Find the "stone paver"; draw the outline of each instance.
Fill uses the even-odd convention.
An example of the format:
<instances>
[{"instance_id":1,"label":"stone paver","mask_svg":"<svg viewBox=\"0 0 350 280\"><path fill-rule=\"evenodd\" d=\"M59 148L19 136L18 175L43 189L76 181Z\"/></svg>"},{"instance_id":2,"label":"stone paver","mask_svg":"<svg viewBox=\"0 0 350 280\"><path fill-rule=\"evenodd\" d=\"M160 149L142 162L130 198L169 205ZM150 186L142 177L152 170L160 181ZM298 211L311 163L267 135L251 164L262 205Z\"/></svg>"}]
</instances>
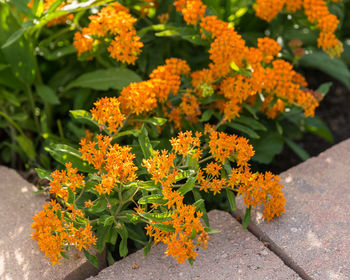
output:
<instances>
[{"instance_id":1,"label":"stone paver","mask_svg":"<svg viewBox=\"0 0 350 280\"><path fill-rule=\"evenodd\" d=\"M187 263L183 264L176 264L175 260L164 255L164 246L158 245L152 248L148 256L143 257L143 249L127 257L102 271L95 277L90 277L89 280L111 280L116 279L139 280L173 280L177 279L186 280L260 280L284 280L301 279L295 272L290 269L274 254L270 251L254 236L248 231L243 231L240 225L230 214L215 210L209 213L211 227L222 232L211 235L208 250L200 250L193 267Z\"/></svg>"},{"instance_id":2,"label":"stone paver","mask_svg":"<svg viewBox=\"0 0 350 280\"><path fill-rule=\"evenodd\" d=\"M252 215L254 223L250 225L250 229L258 236L267 241L271 242L277 253L280 253L297 267L296 271L301 270L306 275L305 279L334 280L350 280L350 274L350 143L350 139L335 146L323 153L281 174L284 191L287 200L286 213L273 222L267 223L261 221L261 212L257 211Z\"/></svg>"},{"instance_id":3,"label":"stone paver","mask_svg":"<svg viewBox=\"0 0 350 280\"><path fill-rule=\"evenodd\" d=\"M70 254L71 260L63 260L61 265L52 266L49 262L39 250L37 245L30 236L31 232L32 216L42 209L42 205L44 202L44 196L32 193L36 189L23 179L14 171L5 167L0 167L0 272L0 280L53 280L57 279L74 280L84 279L98 272L85 258L80 252L72 250Z\"/></svg>"}]
</instances>

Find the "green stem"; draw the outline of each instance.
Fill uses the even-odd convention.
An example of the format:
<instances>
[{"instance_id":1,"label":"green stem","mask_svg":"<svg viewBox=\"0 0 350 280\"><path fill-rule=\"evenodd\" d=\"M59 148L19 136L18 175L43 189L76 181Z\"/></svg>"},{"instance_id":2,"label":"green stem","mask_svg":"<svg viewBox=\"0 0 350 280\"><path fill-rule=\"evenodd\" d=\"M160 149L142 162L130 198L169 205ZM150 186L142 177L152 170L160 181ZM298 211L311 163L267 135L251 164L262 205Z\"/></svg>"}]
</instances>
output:
<instances>
[{"instance_id":1,"label":"green stem","mask_svg":"<svg viewBox=\"0 0 350 280\"><path fill-rule=\"evenodd\" d=\"M34 119L36 127L38 134L41 134L41 130L39 121L38 117L35 112L35 105L33 95L31 90L30 85L26 84L26 90L29 100L29 104L30 102L31 109Z\"/></svg>"}]
</instances>

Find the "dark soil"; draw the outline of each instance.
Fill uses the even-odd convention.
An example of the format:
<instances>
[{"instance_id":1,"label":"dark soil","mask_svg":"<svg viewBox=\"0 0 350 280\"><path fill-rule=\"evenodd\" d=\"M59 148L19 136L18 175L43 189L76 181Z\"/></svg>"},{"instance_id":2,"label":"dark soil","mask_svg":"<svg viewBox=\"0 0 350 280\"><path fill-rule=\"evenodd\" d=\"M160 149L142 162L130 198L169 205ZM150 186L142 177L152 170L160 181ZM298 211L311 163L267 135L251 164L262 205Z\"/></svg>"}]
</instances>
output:
<instances>
[{"instance_id":1,"label":"dark soil","mask_svg":"<svg viewBox=\"0 0 350 280\"><path fill-rule=\"evenodd\" d=\"M309 133L305 134L302 140L297 143L308 152L312 156L316 156L332 146L346 139L350 138L350 90L346 88L343 84L339 82L319 71L307 69L305 76L309 84L309 88L316 89L323 83L331 81L333 84L329 92L324 99L320 102L320 106L316 109L316 115L320 117L328 126L332 133L334 138L334 142L330 143L316 135ZM279 173L288 169L302 162L302 160L292 151L287 146L282 153L276 157L275 163L273 164L272 171L276 173Z\"/></svg>"}]
</instances>

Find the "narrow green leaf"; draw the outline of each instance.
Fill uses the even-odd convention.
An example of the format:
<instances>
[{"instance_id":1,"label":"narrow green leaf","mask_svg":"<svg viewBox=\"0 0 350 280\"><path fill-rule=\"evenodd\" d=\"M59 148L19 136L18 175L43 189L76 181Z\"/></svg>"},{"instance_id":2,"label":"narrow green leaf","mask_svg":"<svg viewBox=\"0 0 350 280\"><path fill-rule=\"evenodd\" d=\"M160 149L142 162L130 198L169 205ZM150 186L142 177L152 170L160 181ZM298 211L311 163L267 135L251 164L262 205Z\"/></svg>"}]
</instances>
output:
<instances>
[{"instance_id":1,"label":"narrow green leaf","mask_svg":"<svg viewBox=\"0 0 350 280\"><path fill-rule=\"evenodd\" d=\"M180 194L185 195L187 192L192 191L195 185L197 178L197 176L192 176L190 177L189 177L184 185L180 187L178 191L179 191Z\"/></svg>"},{"instance_id":2,"label":"narrow green leaf","mask_svg":"<svg viewBox=\"0 0 350 280\"><path fill-rule=\"evenodd\" d=\"M133 82L140 82L141 78L137 74L131 70L127 69L115 68L108 69L102 70L97 70L93 72L86 73L82 75L75 80L70 83L66 88L67 89L78 87L89 88L97 90L103 90L114 89L121 90L128 85Z\"/></svg>"},{"instance_id":3,"label":"narrow green leaf","mask_svg":"<svg viewBox=\"0 0 350 280\"><path fill-rule=\"evenodd\" d=\"M248 208L247 208L244 216L242 222L242 227L244 230L247 229L248 226L251 218L251 206Z\"/></svg>"},{"instance_id":4,"label":"narrow green leaf","mask_svg":"<svg viewBox=\"0 0 350 280\"><path fill-rule=\"evenodd\" d=\"M144 248L144 256L147 256L151 248L152 242L152 238L150 238L147 243L145 247Z\"/></svg>"},{"instance_id":5,"label":"narrow green leaf","mask_svg":"<svg viewBox=\"0 0 350 280\"><path fill-rule=\"evenodd\" d=\"M203 199L200 193L197 189L193 189L192 192L194 196L195 201L198 201L203 200L203 202L197 204L199 209L203 214L202 218L205 224L209 227L210 225L209 220L205 206L204 200Z\"/></svg>"},{"instance_id":6,"label":"narrow green leaf","mask_svg":"<svg viewBox=\"0 0 350 280\"><path fill-rule=\"evenodd\" d=\"M232 211L236 211L237 210L235 198L235 195L233 191L227 189L226 192L229 204Z\"/></svg>"},{"instance_id":7,"label":"narrow green leaf","mask_svg":"<svg viewBox=\"0 0 350 280\"><path fill-rule=\"evenodd\" d=\"M161 230L171 232L175 232L175 230L173 226L172 225L162 224L152 223L153 226L159 228Z\"/></svg>"},{"instance_id":8,"label":"narrow green leaf","mask_svg":"<svg viewBox=\"0 0 350 280\"><path fill-rule=\"evenodd\" d=\"M350 72L348 68L344 62L340 59L335 57L331 58L328 54L318 51L313 53L303 56L299 61L300 66L318 69L328 74L334 78L344 83L349 90L350 88Z\"/></svg>"},{"instance_id":9,"label":"narrow green leaf","mask_svg":"<svg viewBox=\"0 0 350 280\"><path fill-rule=\"evenodd\" d=\"M15 137L16 140L22 149L31 161L35 160L36 154L33 142L32 141L32 140L25 135L23 134L24 135L19 135Z\"/></svg>"},{"instance_id":10,"label":"narrow green leaf","mask_svg":"<svg viewBox=\"0 0 350 280\"><path fill-rule=\"evenodd\" d=\"M333 84L332 82L326 82L328 83L324 83L320 85L316 91L321 93L324 98L328 92Z\"/></svg>"},{"instance_id":11,"label":"narrow green leaf","mask_svg":"<svg viewBox=\"0 0 350 280\"><path fill-rule=\"evenodd\" d=\"M98 260L96 256L92 254L87 250L83 249L84 254L88 260L93 266L97 268L99 267L98 262Z\"/></svg>"},{"instance_id":12,"label":"narrow green leaf","mask_svg":"<svg viewBox=\"0 0 350 280\"><path fill-rule=\"evenodd\" d=\"M168 221L172 220L172 213L167 212L165 213L140 213L139 215L148 220L158 223L166 221Z\"/></svg>"},{"instance_id":13,"label":"narrow green leaf","mask_svg":"<svg viewBox=\"0 0 350 280\"><path fill-rule=\"evenodd\" d=\"M167 200L165 200L163 195L147 195L149 196L145 196L141 197L138 201L138 204L147 204L152 203L163 204L167 202Z\"/></svg>"},{"instance_id":14,"label":"narrow green leaf","mask_svg":"<svg viewBox=\"0 0 350 280\"><path fill-rule=\"evenodd\" d=\"M152 118L141 118L131 119L130 121L136 122L140 122L149 123L156 126L161 126L167 122L167 120L166 118L154 117Z\"/></svg>"},{"instance_id":15,"label":"narrow green leaf","mask_svg":"<svg viewBox=\"0 0 350 280\"><path fill-rule=\"evenodd\" d=\"M240 117L235 119L235 122L238 122L242 124L246 125L255 130L267 131L267 128L260 122L253 118L249 117L248 117L241 115Z\"/></svg>"},{"instance_id":16,"label":"narrow green leaf","mask_svg":"<svg viewBox=\"0 0 350 280\"><path fill-rule=\"evenodd\" d=\"M259 139L260 137L257 133L248 127L245 126L237 123L232 122L228 122L227 125L242 132L246 134L252 138Z\"/></svg>"},{"instance_id":17,"label":"narrow green leaf","mask_svg":"<svg viewBox=\"0 0 350 280\"><path fill-rule=\"evenodd\" d=\"M334 141L334 138L332 134L332 133L328 127L319 117L316 116L312 118L306 118L305 121L305 129L310 132L319 136L331 143L335 142Z\"/></svg>"},{"instance_id":18,"label":"narrow green leaf","mask_svg":"<svg viewBox=\"0 0 350 280\"><path fill-rule=\"evenodd\" d=\"M36 92L40 97L43 101L49 104L55 105L60 104L60 102L54 90L49 87L50 86L42 85L37 85L36 90L37 88Z\"/></svg>"},{"instance_id":19,"label":"narrow green leaf","mask_svg":"<svg viewBox=\"0 0 350 280\"><path fill-rule=\"evenodd\" d=\"M73 168L77 168L79 171L86 172L93 172L96 170L81 158L81 153L77 150L68 145L62 144L52 144L48 147L45 147L45 150L48 151L53 158L60 163L64 165L68 162L71 162Z\"/></svg>"},{"instance_id":20,"label":"narrow green leaf","mask_svg":"<svg viewBox=\"0 0 350 280\"><path fill-rule=\"evenodd\" d=\"M206 233L207 232L209 234L214 234L222 232L221 230L216 230L209 227L205 227L204 229Z\"/></svg>"},{"instance_id":21,"label":"narrow green leaf","mask_svg":"<svg viewBox=\"0 0 350 280\"><path fill-rule=\"evenodd\" d=\"M48 13L50 13L56 10L65 0L56 0L55 2L51 4L47 12Z\"/></svg>"},{"instance_id":22,"label":"narrow green leaf","mask_svg":"<svg viewBox=\"0 0 350 280\"><path fill-rule=\"evenodd\" d=\"M36 171L38 176L40 179L44 179L51 180L52 178L50 174L51 173L46 170L39 168L35 168Z\"/></svg>"},{"instance_id":23,"label":"narrow green leaf","mask_svg":"<svg viewBox=\"0 0 350 280\"><path fill-rule=\"evenodd\" d=\"M142 150L143 154L145 158L146 159L151 158L149 157L153 156L153 150L148 134L147 130L144 125L142 125L141 132L141 133L138 138L138 141Z\"/></svg>"},{"instance_id":24,"label":"narrow green leaf","mask_svg":"<svg viewBox=\"0 0 350 280\"><path fill-rule=\"evenodd\" d=\"M101 197L100 197L98 201L91 207L89 208L89 212L94 213L96 214L101 213L107 209L107 200L105 198Z\"/></svg>"},{"instance_id":25,"label":"narrow green leaf","mask_svg":"<svg viewBox=\"0 0 350 280\"><path fill-rule=\"evenodd\" d=\"M19 29L10 36L4 44L3 44L1 48L4 49L10 46L14 43L21 38L24 33L25 29L21 28Z\"/></svg>"},{"instance_id":26,"label":"narrow green leaf","mask_svg":"<svg viewBox=\"0 0 350 280\"><path fill-rule=\"evenodd\" d=\"M113 216L110 216L104 220L104 226L106 227L112 225L114 223L114 219Z\"/></svg>"},{"instance_id":27,"label":"narrow green leaf","mask_svg":"<svg viewBox=\"0 0 350 280\"><path fill-rule=\"evenodd\" d=\"M285 138L285 141L288 146L304 161L308 159L309 159L310 155L302 148L293 141L289 139Z\"/></svg>"}]
</instances>

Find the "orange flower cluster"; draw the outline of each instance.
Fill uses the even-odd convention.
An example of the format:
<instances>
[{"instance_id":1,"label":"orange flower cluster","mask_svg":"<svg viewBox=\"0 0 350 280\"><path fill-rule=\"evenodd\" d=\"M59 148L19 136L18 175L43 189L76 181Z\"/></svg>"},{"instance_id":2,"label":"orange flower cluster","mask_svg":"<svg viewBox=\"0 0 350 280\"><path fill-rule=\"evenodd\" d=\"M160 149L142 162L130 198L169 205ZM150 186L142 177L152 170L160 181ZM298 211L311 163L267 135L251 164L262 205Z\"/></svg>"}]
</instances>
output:
<instances>
[{"instance_id":1,"label":"orange flower cluster","mask_svg":"<svg viewBox=\"0 0 350 280\"><path fill-rule=\"evenodd\" d=\"M137 115L145 112L149 112L156 108L158 104L166 101L170 93L176 95L179 90L181 83L181 75L187 75L190 71L188 64L183 60L175 58L170 58L165 61L165 65L159 66L155 69L154 69L150 75L150 79L139 83L132 83L122 90L120 97L118 98L123 112L126 113L133 113Z\"/></svg>"},{"instance_id":2,"label":"orange flower cluster","mask_svg":"<svg viewBox=\"0 0 350 280\"><path fill-rule=\"evenodd\" d=\"M70 245L77 247L79 251L83 249L87 250L96 243L97 239L92 232L92 228L86 220L84 224L77 229L74 225L74 223L81 223L80 221L85 220L84 216L82 212L71 207L70 209L75 210L71 212L63 209L55 200L52 200L43 206L44 210L41 211L33 217L34 222L31 227L35 230L32 234L32 238L38 242L39 248L49 259L53 264L57 264L62 257L62 253L65 246ZM76 217L79 217L79 222L76 221Z\"/></svg>"},{"instance_id":3,"label":"orange flower cluster","mask_svg":"<svg viewBox=\"0 0 350 280\"><path fill-rule=\"evenodd\" d=\"M200 138L203 135L199 132L195 132L195 136L192 136L192 132L188 131L184 132L180 132L176 138L171 138L170 141L172 148L175 152L183 157L190 155L198 161L202 153L202 151L200 148L201 145Z\"/></svg>"},{"instance_id":4,"label":"orange flower cluster","mask_svg":"<svg viewBox=\"0 0 350 280\"><path fill-rule=\"evenodd\" d=\"M196 25L200 19L204 16L206 9L206 5L203 4L201 0L176 0L174 3L176 10L182 13L184 17L185 22L189 25Z\"/></svg>"},{"instance_id":5,"label":"orange flower cluster","mask_svg":"<svg viewBox=\"0 0 350 280\"><path fill-rule=\"evenodd\" d=\"M121 113L120 108L120 104L117 98L114 97L110 98L105 97L100 99L94 103L94 108L91 109L92 119L97 121L103 129L106 123L107 130L112 133L116 133L119 128L123 126L123 121L125 120L125 116Z\"/></svg>"},{"instance_id":6,"label":"orange flower cluster","mask_svg":"<svg viewBox=\"0 0 350 280\"><path fill-rule=\"evenodd\" d=\"M308 19L312 24L316 23L316 27L321 31L317 41L319 47L332 56L339 56L343 51L342 43L336 38L335 34L339 21L336 16L330 13L325 0L295 0L291 1L281 0L257 0L254 7L257 16L267 21L271 21L285 7L287 11L294 12L303 8ZM342 0L333 0L333 2L339 2Z\"/></svg>"},{"instance_id":7,"label":"orange flower cluster","mask_svg":"<svg viewBox=\"0 0 350 280\"><path fill-rule=\"evenodd\" d=\"M77 174L77 170L76 168L72 168L72 164L70 163L66 163L65 165L67 170L61 170L63 171L56 170L53 172L51 174L52 179L49 184L50 184L50 193L54 194L58 197L63 199L66 203L68 200L68 187L73 193L75 192L77 188L81 188L85 185L84 176L81 174Z\"/></svg>"},{"instance_id":8,"label":"orange flower cluster","mask_svg":"<svg viewBox=\"0 0 350 280\"><path fill-rule=\"evenodd\" d=\"M46 25L46 26L51 27L49 26L54 26L62 24L64 24L68 21L72 21L74 19L74 15L72 14L66 14L68 15L61 16L53 19L49 21ZM55 3L57 1L55 0L44 0L43 7L44 11L48 11L51 5ZM31 0L28 4L27 6L30 8L33 8L33 0ZM65 0L62 4L59 5L58 10L63 8L66 5L64 2L66 2Z\"/></svg>"},{"instance_id":9,"label":"orange flower cluster","mask_svg":"<svg viewBox=\"0 0 350 280\"><path fill-rule=\"evenodd\" d=\"M108 49L111 57L124 63L131 64L135 64L137 57L137 55L141 53L141 49L144 45L140 41L140 37L136 35L136 31L133 25L137 20L131 16L128 9L119 3L115 2L108 6L101 9L101 10L97 15L93 15L89 17L90 22L88 27L83 28L81 32L77 32L74 37L74 45L78 52L78 56L79 56L86 52L90 52L93 50L93 46L104 41L106 37L111 39Z\"/></svg>"},{"instance_id":10,"label":"orange flower cluster","mask_svg":"<svg viewBox=\"0 0 350 280\"><path fill-rule=\"evenodd\" d=\"M196 94L202 97L210 95L216 90L225 97L226 102L220 101L216 103L218 108L224 113L224 119L229 121L239 116L241 109L241 104L253 99L257 94L261 94L265 95L265 102L261 110L265 112L269 118L275 118L277 115L285 110L286 103L293 104L303 107L306 116L313 116L315 108L318 106L317 100L308 92L302 89L307 86L304 79L292 69L292 65L287 62L277 58L281 48L275 40L268 38L259 38L257 48L249 47L245 47L245 42L237 32L228 24L218 19L214 16L203 17L200 23L202 34L204 38L208 37L209 32L214 40L209 51L212 62L207 69L203 69L192 73L192 85ZM245 72L240 72L242 68Z\"/></svg>"},{"instance_id":11,"label":"orange flower cluster","mask_svg":"<svg viewBox=\"0 0 350 280\"><path fill-rule=\"evenodd\" d=\"M136 172L137 168L133 162L135 155L131 151L131 147L127 146L121 146L117 144L111 145L111 138L103 135L96 135L97 141L88 141L87 139L83 138L80 143L81 147L79 150L82 154L81 158L88 161L89 164L92 164L99 173L102 179L100 184L95 187L99 194L110 194L117 185L118 184L133 181L137 178Z\"/></svg>"}]
</instances>

